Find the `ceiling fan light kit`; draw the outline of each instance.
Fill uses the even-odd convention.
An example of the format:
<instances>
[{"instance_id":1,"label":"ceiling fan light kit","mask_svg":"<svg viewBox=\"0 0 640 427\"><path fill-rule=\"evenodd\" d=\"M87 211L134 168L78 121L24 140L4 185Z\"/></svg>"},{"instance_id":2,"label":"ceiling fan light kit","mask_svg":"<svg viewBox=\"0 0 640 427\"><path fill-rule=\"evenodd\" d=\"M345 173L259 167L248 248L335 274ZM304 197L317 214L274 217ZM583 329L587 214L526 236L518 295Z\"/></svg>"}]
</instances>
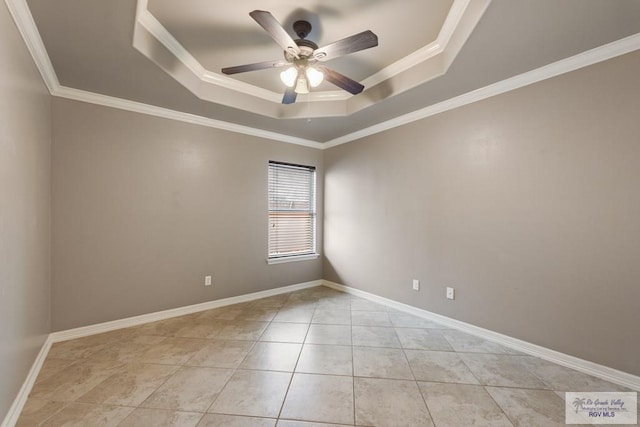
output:
<instances>
[{"instance_id":1,"label":"ceiling fan light kit","mask_svg":"<svg viewBox=\"0 0 640 427\"><path fill-rule=\"evenodd\" d=\"M286 86L291 88L295 86L295 90L297 94L309 93L309 87L314 88L320 85L324 79L324 74L317 69L311 66L305 67L291 67L280 73L281 80Z\"/></svg>"},{"instance_id":2,"label":"ceiling fan light kit","mask_svg":"<svg viewBox=\"0 0 640 427\"><path fill-rule=\"evenodd\" d=\"M306 70L306 76L309 82L310 86L315 88L316 87L320 85L324 79L324 74L320 71L317 69L313 67L308 67Z\"/></svg>"},{"instance_id":3,"label":"ceiling fan light kit","mask_svg":"<svg viewBox=\"0 0 640 427\"><path fill-rule=\"evenodd\" d=\"M293 87L295 84L297 79L298 73L297 69L295 67L291 67L286 70L280 73L280 77L282 82L288 87Z\"/></svg>"},{"instance_id":4,"label":"ceiling fan light kit","mask_svg":"<svg viewBox=\"0 0 640 427\"><path fill-rule=\"evenodd\" d=\"M267 11L253 10L250 15L280 46L284 51L284 61L279 60L222 68L224 74L233 74L263 69L284 67L290 65L286 70L280 73L280 78L287 88L282 101L283 104L294 103L297 94L308 94L311 88L317 87L325 80L354 95L360 93L364 90L364 86L352 79L336 71L323 66L319 67L316 63L330 60L348 54L374 47L378 45L378 38L370 29L319 48L313 41L306 39L312 28L309 22L301 20L294 22L293 29L299 39L294 40L274 17Z\"/></svg>"}]
</instances>

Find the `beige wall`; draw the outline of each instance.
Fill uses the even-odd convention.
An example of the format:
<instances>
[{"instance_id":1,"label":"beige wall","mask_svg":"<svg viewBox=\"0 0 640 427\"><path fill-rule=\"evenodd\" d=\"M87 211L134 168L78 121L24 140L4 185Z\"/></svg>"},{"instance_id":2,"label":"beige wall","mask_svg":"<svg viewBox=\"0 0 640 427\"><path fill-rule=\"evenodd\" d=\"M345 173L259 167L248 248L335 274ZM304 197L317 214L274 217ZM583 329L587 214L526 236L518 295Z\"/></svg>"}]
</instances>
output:
<instances>
[{"instance_id":1,"label":"beige wall","mask_svg":"<svg viewBox=\"0 0 640 427\"><path fill-rule=\"evenodd\" d=\"M53 273L52 298L53 330L61 330L319 279L322 275L322 259L267 266L267 168L269 159L317 166L319 197L322 201L322 151L69 100L55 99L53 106L53 190L52 223ZM204 287L204 277L207 273L213 275L213 287ZM322 217L320 213L318 241L322 242Z\"/></svg>"},{"instance_id":2,"label":"beige wall","mask_svg":"<svg viewBox=\"0 0 640 427\"><path fill-rule=\"evenodd\" d=\"M4 417L16 396L50 329L50 138L51 120L50 97L3 1L0 5L0 374L0 422Z\"/></svg>"},{"instance_id":3,"label":"beige wall","mask_svg":"<svg viewBox=\"0 0 640 427\"><path fill-rule=\"evenodd\" d=\"M325 156L325 248L324 278L638 375L640 371L640 125L640 53L636 52L596 65L326 151ZM453 286L458 293L456 301L445 300L445 286ZM411 279L421 279L421 292L411 291Z\"/></svg>"}]
</instances>

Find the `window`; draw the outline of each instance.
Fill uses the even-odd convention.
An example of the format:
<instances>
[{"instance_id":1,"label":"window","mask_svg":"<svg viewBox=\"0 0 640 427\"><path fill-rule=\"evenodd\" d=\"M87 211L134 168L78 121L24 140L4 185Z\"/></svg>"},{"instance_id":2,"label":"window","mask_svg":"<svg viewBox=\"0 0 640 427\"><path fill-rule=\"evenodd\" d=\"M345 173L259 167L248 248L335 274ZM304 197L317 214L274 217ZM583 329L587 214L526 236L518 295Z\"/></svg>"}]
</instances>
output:
<instances>
[{"instance_id":1,"label":"window","mask_svg":"<svg viewBox=\"0 0 640 427\"><path fill-rule=\"evenodd\" d=\"M270 161L268 175L269 211L268 253L269 262L273 263L317 257L315 250L316 219L315 182L316 176L315 167L296 165Z\"/></svg>"}]
</instances>

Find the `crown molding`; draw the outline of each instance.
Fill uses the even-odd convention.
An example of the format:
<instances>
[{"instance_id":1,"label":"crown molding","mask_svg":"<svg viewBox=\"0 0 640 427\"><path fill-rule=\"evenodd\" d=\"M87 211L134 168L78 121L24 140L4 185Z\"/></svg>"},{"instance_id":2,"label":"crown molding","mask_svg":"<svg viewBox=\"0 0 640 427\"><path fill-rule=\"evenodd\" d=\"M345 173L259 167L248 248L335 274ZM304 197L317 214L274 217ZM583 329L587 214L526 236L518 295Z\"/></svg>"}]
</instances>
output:
<instances>
[{"instance_id":1,"label":"crown molding","mask_svg":"<svg viewBox=\"0 0 640 427\"><path fill-rule=\"evenodd\" d=\"M627 37L536 69L484 87L418 110L325 142L317 141L259 129L137 102L62 86L59 82L27 4L25 0L4 0L50 93L54 96L175 120L282 142L320 149L327 149L382 132L485 99L619 56L635 51L640 49L640 32Z\"/></svg>"},{"instance_id":2,"label":"crown molding","mask_svg":"<svg viewBox=\"0 0 640 427\"><path fill-rule=\"evenodd\" d=\"M326 102L322 110L315 115L300 116L302 111L293 109L279 110L281 104L282 94L206 69L168 30L148 9L148 0L138 0L137 5L133 47L161 68L200 99L219 103L270 117L293 118L337 116L345 116L370 106L377 101L352 102L353 95L341 90L327 91L313 91L305 97L299 97L297 103L317 102ZM383 98L396 95L444 74L483 14L491 0L454 0L434 41L385 67L362 81L366 91L371 90L376 91L375 87L384 81L395 87L393 93L386 93ZM159 55L149 38L154 39L158 46L162 46L173 56L180 66L163 67L164 58ZM258 105L250 101L253 97L272 105ZM248 101L242 105L237 95L244 96ZM229 99L227 94L229 90L235 91L236 96ZM373 99L380 99L374 94Z\"/></svg>"},{"instance_id":3,"label":"crown molding","mask_svg":"<svg viewBox=\"0 0 640 427\"><path fill-rule=\"evenodd\" d=\"M373 75L363 80L362 84L367 87L372 87L391 77L406 71L415 66L444 52L461 20L471 0L454 0L449 12L443 24L435 41L417 50L384 68ZM456 53L451 57L455 57Z\"/></svg>"},{"instance_id":4,"label":"crown molding","mask_svg":"<svg viewBox=\"0 0 640 427\"><path fill-rule=\"evenodd\" d=\"M148 9L148 0L138 0L137 11L137 21L180 61L199 78L206 82L221 86L277 103L281 102L281 94L234 79L206 69L200 62L189 53ZM362 84L367 87L372 87L425 61L443 53L460 22L471 0L454 0L435 41L413 52L389 65L363 80ZM348 100L352 96L342 91L325 91L321 92L314 92L300 102L309 102L343 100Z\"/></svg>"},{"instance_id":5,"label":"crown molding","mask_svg":"<svg viewBox=\"0 0 640 427\"><path fill-rule=\"evenodd\" d=\"M364 129L325 142L323 146L326 149L382 132L476 102L533 84L551 78L628 53L640 49L640 32L627 37L530 71L484 87L403 115Z\"/></svg>"},{"instance_id":6,"label":"crown molding","mask_svg":"<svg viewBox=\"0 0 640 427\"><path fill-rule=\"evenodd\" d=\"M266 89L208 70L195 58L180 43L148 9L148 0L138 0L136 21L154 37L197 77L204 82L220 86L276 103L281 104L282 94ZM326 91L324 92L314 92L299 102L345 100L351 96L341 91Z\"/></svg>"},{"instance_id":7,"label":"crown molding","mask_svg":"<svg viewBox=\"0 0 640 427\"><path fill-rule=\"evenodd\" d=\"M129 100L109 96L81 90L62 86L58 86L56 90L51 93L54 96L134 112L213 128L267 139L282 142L319 149L323 147L322 143L310 140L232 123L200 116Z\"/></svg>"},{"instance_id":8,"label":"crown molding","mask_svg":"<svg viewBox=\"0 0 640 427\"><path fill-rule=\"evenodd\" d=\"M281 102L282 95L269 90L252 85L205 69L153 15L146 8L147 0L140 0L141 5L138 10L137 22L141 25L181 62L196 76L201 80L205 82L221 86L240 92L250 94L262 99L277 103Z\"/></svg>"},{"instance_id":9,"label":"crown molding","mask_svg":"<svg viewBox=\"0 0 640 427\"><path fill-rule=\"evenodd\" d=\"M58 79L34 21L26 0L4 0L24 41L50 93L54 91L59 85Z\"/></svg>"}]
</instances>

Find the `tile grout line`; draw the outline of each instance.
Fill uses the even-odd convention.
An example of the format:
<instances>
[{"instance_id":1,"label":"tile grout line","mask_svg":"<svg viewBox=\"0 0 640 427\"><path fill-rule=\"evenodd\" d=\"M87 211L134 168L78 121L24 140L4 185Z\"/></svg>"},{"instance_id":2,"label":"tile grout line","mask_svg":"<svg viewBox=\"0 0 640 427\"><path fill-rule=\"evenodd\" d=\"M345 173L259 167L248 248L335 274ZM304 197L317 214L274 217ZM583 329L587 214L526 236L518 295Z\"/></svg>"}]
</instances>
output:
<instances>
[{"instance_id":1,"label":"tile grout line","mask_svg":"<svg viewBox=\"0 0 640 427\"><path fill-rule=\"evenodd\" d=\"M63 402L63 405L53 413L37 424L40 426L47 422L50 419L59 413L73 402Z\"/></svg>"},{"instance_id":2,"label":"tile grout line","mask_svg":"<svg viewBox=\"0 0 640 427\"><path fill-rule=\"evenodd\" d=\"M233 376L240 370L240 366L243 364L247 357L255 347L261 337L271 324L277 313L276 313L271 320L267 322L267 324L264 329L256 339L252 343L250 347L247 352L239 363L233 368L231 374L222 387L214 399L210 404L205 411L205 414L212 413L208 411L213 407L213 406L226 387ZM248 308L251 308L251 304L259 300L255 300L250 302ZM284 305L284 304L278 308L278 313ZM229 341L234 341L233 339Z\"/></svg>"},{"instance_id":3,"label":"tile grout line","mask_svg":"<svg viewBox=\"0 0 640 427\"><path fill-rule=\"evenodd\" d=\"M160 363L143 363L149 365L171 366L176 368L175 372L170 375L160 384L138 405L133 406L123 405L107 405L110 406L121 406L133 408L131 412L138 408L147 408L141 406L148 398L150 396L157 392L160 388L178 373L178 372L186 367L191 367L187 364L195 357L196 351L182 364L176 364L172 363L168 364ZM171 338L182 338L175 335L175 330L171 333L161 333L157 335L164 339L159 342L161 343ZM259 341L260 337L264 334L269 325L273 320L274 316L271 321L267 322L268 324L262 332L260 336L256 338L251 347L243 359L243 361ZM118 371L126 370L126 368L132 366L132 362L128 361L124 362L116 358L114 361L122 364ZM41 422L46 422L46 420L52 417L75 401L63 402L63 405L59 409ZM115 372L93 387L89 392L115 376L120 374L122 372ZM215 340L215 336L211 336L194 338L199 340L211 342ZM73 359L69 366L79 363L79 359ZM125 340L125 337L121 337L114 341L119 343ZM232 372L229 378L238 370L240 365L237 366ZM171 410L171 408L156 408L154 409ZM213 322L222 320L220 319L212 319ZM200 414L204 414L200 417L207 413L206 410ZM102 402L98 405L104 406L104 402ZM132 414L130 412L125 419L129 417ZM208 344L206 344L198 350L200 350ZM197 411L187 411L190 412L199 412ZM177 410L180 411L179 407ZM281 307L278 311L282 309ZM208 408L210 408L210 404ZM314 311L315 313L315 306Z\"/></svg>"},{"instance_id":4,"label":"tile grout line","mask_svg":"<svg viewBox=\"0 0 640 427\"><path fill-rule=\"evenodd\" d=\"M483 390L496 405L504 415L509 422L514 426L516 425L509 415L506 412L503 408L495 399L487 389L487 385L481 385L481 386Z\"/></svg>"},{"instance_id":5,"label":"tile grout line","mask_svg":"<svg viewBox=\"0 0 640 427\"><path fill-rule=\"evenodd\" d=\"M196 351L181 365L169 365L172 366L178 366L178 369L172 374L163 382L150 393L136 408L144 409L147 407L140 407L150 397L154 394L165 384L172 378L177 375L179 371L188 366L189 361L195 357L195 354L199 352L203 348L208 344L205 344L204 346ZM129 417L136 410L134 409L120 424ZM206 413L206 408L199 419L200 421ZM202 340L206 341L213 341L207 337ZM172 337L177 338L181 338L174 335ZM175 412L177 410L169 409ZM188 411L191 412L197 412L195 411ZM161 409L167 409L166 407Z\"/></svg>"},{"instance_id":6,"label":"tile grout line","mask_svg":"<svg viewBox=\"0 0 640 427\"><path fill-rule=\"evenodd\" d=\"M309 321L305 335L303 339L299 353L292 371L290 379L286 389L280 409L276 418L276 425L278 422L282 414L286 400L288 396L289 392L296 370L297 366L299 362L302 351L303 351L305 342L308 335L313 317L317 308L317 301L316 299L313 312Z\"/></svg>"},{"instance_id":7,"label":"tile grout line","mask_svg":"<svg viewBox=\"0 0 640 427\"><path fill-rule=\"evenodd\" d=\"M515 424L512 419L511 419L503 408L493 397L486 388L488 386L482 383L482 382L469 366L467 362L466 362L462 356L458 356L462 362L464 366L468 369L472 376L477 380L479 385L481 386L484 391L497 406L511 424L515 426ZM445 335L445 338L449 343L454 350L457 355L459 353L455 349L451 340Z\"/></svg>"},{"instance_id":8,"label":"tile grout line","mask_svg":"<svg viewBox=\"0 0 640 427\"><path fill-rule=\"evenodd\" d=\"M394 332L402 348L401 349L403 355L406 361L413 378L413 382L414 382L423 401L429 417L435 427L435 422L427 403L426 399L418 382L410 362L406 354L405 349L395 327L394 328Z\"/></svg>"},{"instance_id":9,"label":"tile grout line","mask_svg":"<svg viewBox=\"0 0 640 427\"><path fill-rule=\"evenodd\" d=\"M305 347L315 315L320 309L320 303L327 295L314 295L313 300L303 298L298 300L290 294L286 297L285 302L278 307L269 307L268 311L275 311L270 320L246 320L241 314L252 311L251 303L232 320L213 318L208 320L214 323L237 322L258 322L263 323L263 328L255 337L248 340L228 339L216 339L216 335L204 337L186 337L175 335L178 331L170 327L164 328L162 334L155 330L150 334L142 334L152 336L159 336L163 338L157 345L171 338L186 338L209 343L217 341L250 341L251 345L242 358L233 368L227 368L231 373L211 403L204 412L200 412L200 421L204 418L227 386L231 378L240 370L268 372L286 372L291 374L279 412L275 420L279 421L295 375L301 359L302 352ZM492 355L501 357L509 356L515 360L522 359L523 357L534 358L533 356L495 352L458 351L452 345L452 337L442 334L446 341L452 347L451 351L445 350L433 350L417 348L415 349L405 348L400 339L399 330L411 328L429 333L434 329L440 332L441 328L416 327L397 327L391 320L390 312L386 311L391 325L362 325L362 327L373 327L392 328L397 339L412 376L414 384L417 386L428 413L434 423L429 406L406 353L407 350L450 353L455 354L478 384L474 384L440 381L423 381L427 383L454 384L480 386L510 423L514 423L503 408L489 392L491 388L559 392L552 385L533 370L533 366L523 362L522 367L544 386L549 388L514 386L507 386L483 384L465 360L464 355L471 357L475 355ZM269 369L241 369L242 364L246 361L249 355L259 343L291 343L287 341L260 341L270 327L277 323L294 325L303 324L307 326L292 372ZM159 408L152 408L142 406L147 399L155 393L182 370L188 368L213 368L209 366L193 366L188 364L200 350L206 348L207 343L188 356L184 363L172 363L140 362L149 365L171 366L176 368L175 372L171 373L168 377L143 399L141 403L135 406L131 405L109 404L102 402L94 405L99 406L112 406L133 408L120 423L129 418L136 409L160 409L175 412L196 412L200 411L188 411L181 409ZM306 322L279 322L275 320L278 314L287 308L287 304L292 303L293 308L297 304L308 304L313 301L310 320ZM351 351L351 369L353 400L353 422L356 423L356 395L355 382L356 378L361 378L355 375L354 345L353 302L356 297L350 296L349 301L349 317L350 345L344 347L349 347ZM60 370L62 371L85 360L92 359L91 355L95 356L106 350L109 344L121 343L126 342L128 335L123 335L113 341L109 340L101 348L90 353L90 357L69 359L72 363ZM94 386L83 395L90 392L112 378L125 372L126 368L135 364L135 359L122 362L117 358L112 361L121 365L117 370ZM90 404L86 402L79 402L75 401L62 401L60 407L46 418L37 422L44 423L57 415L73 403ZM63 349L64 354L85 354L92 344L83 347ZM272 420L275 418L265 416L257 416L233 414L225 414L230 416L247 417L257 417ZM373 348L396 349L392 346L375 346L363 345L362 348ZM314 375L325 376L340 376L339 374L322 373ZM379 377L361 377L368 378L394 380L383 375ZM371 310L354 310L358 312L376 312ZM146 348L141 354L151 350ZM554 393L559 398L563 398L558 393ZM329 323L328 325L342 325ZM331 344L318 344L322 345L333 345ZM216 333L220 333L219 329Z\"/></svg>"},{"instance_id":10,"label":"tile grout line","mask_svg":"<svg viewBox=\"0 0 640 427\"><path fill-rule=\"evenodd\" d=\"M351 296L349 301L350 307L349 306L350 324L351 354L352 364L352 382L353 404L353 424L356 425L357 423L357 411L356 407L357 403L355 384L356 375L355 370L354 353L353 330L353 309L352 305L353 299Z\"/></svg>"},{"instance_id":11,"label":"tile grout line","mask_svg":"<svg viewBox=\"0 0 640 427\"><path fill-rule=\"evenodd\" d=\"M82 396L80 396L74 400L66 403L62 409L56 412L56 414L60 412L72 403L93 405L98 406L114 406L132 408L132 409L127 415L119 424L123 423L136 409L140 408L140 405L150 396L154 393L180 370L181 366L172 364L146 363L142 362L139 364L148 365L172 366L177 367L176 371L170 375L159 385L139 404L134 406L115 404L108 404L104 402L95 403L78 401ZM132 365L132 362L125 362L121 361L116 358L113 362L122 363L122 366L118 367L116 371L97 384L85 393L83 395L89 393L110 379L123 373L128 367ZM110 344L120 343L125 341L127 337L121 337ZM93 356L103 350L98 350L88 355ZM171 336L163 336L166 338L159 342L161 343ZM87 360L91 358L87 356ZM50 417L47 420L54 416L55 414ZM43 423L47 421L44 419Z\"/></svg>"}]
</instances>

